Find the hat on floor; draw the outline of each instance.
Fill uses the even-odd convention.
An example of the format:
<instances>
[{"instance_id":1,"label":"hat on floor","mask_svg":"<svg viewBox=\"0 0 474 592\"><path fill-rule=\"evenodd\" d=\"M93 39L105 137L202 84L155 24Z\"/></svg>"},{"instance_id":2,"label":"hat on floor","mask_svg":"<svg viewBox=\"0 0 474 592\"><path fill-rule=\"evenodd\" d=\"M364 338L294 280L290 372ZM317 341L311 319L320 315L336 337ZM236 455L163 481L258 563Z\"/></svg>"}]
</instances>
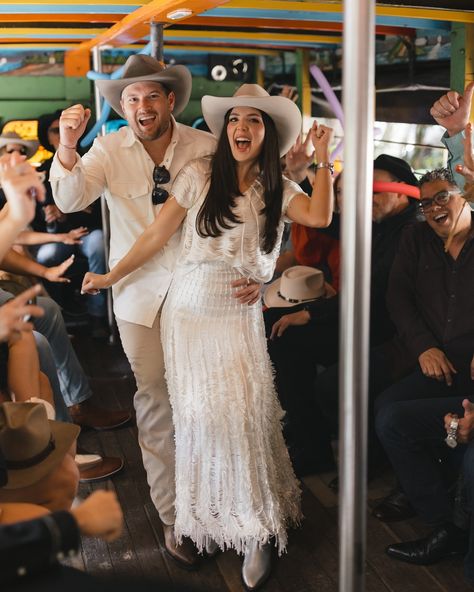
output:
<instances>
[{"instance_id":1,"label":"hat on floor","mask_svg":"<svg viewBox=\"0 0 474 592\"><path fill-rule=\"evenodd\" d=\"M282 307L291 307L318 299L326 297L326 289L324 275L322 271L316 268L305 266L293 266L284 271L280 277L267 287L263 297L265 305L269 308Z\"/></svg>"},{"instance_id":2,"label":"hat on floor","mask_svg":"<svg viewBox=\"0 0 474 592\"><path fill-rule=\"evenodd\" d=\"M184 110L188 103L191 94L192 78L190 71L184 66L178 65L166 67L164 63L150 56L141 54L136 54L129 57L125 63L121 79L113 79L95 80L101 94L118 114L125 119L120 103L122 93L126 86L139 82L159 82L175 94L175 102L173 113L176 116Z\"/></svg>"},{"instance_id":3,"label":"hat on floor","mask_svg":"<svg viewBox=\"0 0 474 592\"><path fill-rule=\"evenodd\" d=\"M6 467L8 480L5 489L17 489L31 485L39 481L59 464L79 434L80 428L73 424L49 420L44 405L40 403L27 403L5 402L0 405L0 453Z\"/></svg>"},{"instance_id":4,"label":"hat on floor","mask_svg":"<svg viewBox=\"0 0 474 592\"><path fill-rule=\"evenodd\" d=\"M20 145L25 148L25 152L28 159L32 157L36 152L39 146L39 142L34 140L24 140L20 135L15 132L5 132L0 135L0 149L1 149L9 144L15 144Z\"/></svg>"},{"instance_id":5,"label":"hat on floor","mask_svg":"<svg viewBox=\"0 0 474 592\"><path fill-rule=\"evenodd\" d=\"M301 112L295 103L286 97L269 95L267 91L257 84L243 84L236 91L232 97L221 97L206 95L201 100L203 117L211 131L216 137L220 137L224 124L225 114L234 107L253 107L264 112L272 118L275 124L278 133L280 156L285 155L297 139L301 131L302 121Z\"/></svg>"}]
</instances>

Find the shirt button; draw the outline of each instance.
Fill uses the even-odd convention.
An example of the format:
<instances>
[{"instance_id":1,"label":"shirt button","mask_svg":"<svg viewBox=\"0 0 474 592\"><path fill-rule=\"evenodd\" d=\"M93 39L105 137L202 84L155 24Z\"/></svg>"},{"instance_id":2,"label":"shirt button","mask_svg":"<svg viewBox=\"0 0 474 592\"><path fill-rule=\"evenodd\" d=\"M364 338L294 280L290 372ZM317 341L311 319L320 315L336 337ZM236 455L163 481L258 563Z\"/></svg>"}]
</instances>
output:
<instances>
[{"instance_id":1,"label":"shirt button","mask_svg":"<svg viewBox=\"0 0 474 592\"><path fill-rule=\"evenodd\" d=\"M68 556L70 557L74 557L76 555L76 551L74 549L70 549L68 552Z\"/></svg>"},{"instance_id":2,"label":"shirt button","mask_svg":"<svg viewBox=\"0 0 474 592\"><path fill-rule=\"evenodd\" d=\"M451 298L455 298L456 297L455 294L451 294L450 296Z\"/></svg>"},{"instance_id":3,"label":"shirt button","mask_svg":"<svg viewBox=\"0 0 474 592\"><path fill-rule=\"evenodd\" d=\"M22 566L17 569L17 575L20 576L25 576L27 572L25 567L23 566Z\"/></svg>"},{"instance_id":4,"label":"shirt button","mask_svg":"<svg viewBox=\"0 0 474 592\"><path fill-rule=\"evenodd\" d=\"M450 318L448 318L447 321L449 323L453 320Z\"/></svg>"},{"instance_id":5,"label":"shirt button","mask_svg":"<svg viewBox=\"0 0 474 592\"><path fill-rule=\"evenodd\" d=\"M64 558L64 553L62 552L58 552L56 556L57 560L63 560Z\"/></svg>"}]
</instances>

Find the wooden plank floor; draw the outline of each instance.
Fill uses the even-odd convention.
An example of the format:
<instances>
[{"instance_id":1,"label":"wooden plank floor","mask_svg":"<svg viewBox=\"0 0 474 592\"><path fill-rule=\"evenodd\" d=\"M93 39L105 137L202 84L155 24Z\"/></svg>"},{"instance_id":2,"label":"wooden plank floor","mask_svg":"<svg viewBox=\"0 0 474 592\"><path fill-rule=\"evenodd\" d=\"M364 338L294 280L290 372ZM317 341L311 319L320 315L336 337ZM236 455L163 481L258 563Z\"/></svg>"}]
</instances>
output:
<instances>
[{"instance_id":1,"label":"wooden plank floor","mask_svg":"<svg viewBox=\"0 0 474 592\"><path fill-rule=\"evenodd\" d=\"M116 490L123 509L125 518L124 534L119 540L109 544L91 539L82 539L82 553L71 562L74 566L96 575L108 575L159 579L162 585L168 583L206 592L240 592L244 590L240 577L241 559L233 552L220 553L215 560L203 560L199 571L189 573L178 568L163 552L163 538L158 515L148 496L148 487L137 440L137 430L135 424L115 430L102 432L88 431L81 434L81 444L89 450L124 457L125 469L112 479L95 485L80 485L79 496L85 498L92 490L102 487ZM337 497L326 485L335 474L305 477L303 485L303 510L305 518L301 528L290 532L288 553L275 562L271 578L263 588L263 592L338 592L338 560ZM371 516L370 507L374 500L389 492L392 475L386 474L369 484L366 583L366 592L466 592L474 590L462 580L462 559L451 560L429 568L412 566L394 561L385 555L384 549L389 543L418 537L427 531L418 519L390 525L383 524ZM134 380L120 346L98 345L85 334L78 333L73 338L73 343L91 383L95 395L104 405L121 408L130 407L134 390Z\"/></svg>"}]
</instances>

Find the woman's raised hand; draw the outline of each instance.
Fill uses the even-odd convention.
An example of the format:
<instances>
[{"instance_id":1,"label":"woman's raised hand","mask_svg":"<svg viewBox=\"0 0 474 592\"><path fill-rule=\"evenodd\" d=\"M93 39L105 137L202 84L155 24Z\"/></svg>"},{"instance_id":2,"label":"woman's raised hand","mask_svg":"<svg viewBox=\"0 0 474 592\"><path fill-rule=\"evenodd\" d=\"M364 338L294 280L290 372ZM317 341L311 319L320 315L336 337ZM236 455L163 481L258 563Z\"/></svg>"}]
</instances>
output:
<instances>
[{"instance_id":1,"label":"woman's raised hand","mask_svg":"<svg viewBox=\"0 0 474 592\"><path fill-rule=\"evenodd\" d=\"M468 123L465 130L464 151L464 159L463 165L456 165L456 171L465 177L464 193L465 198L469 201L474 201L474 153L472 143L472 134L473 128L472 123Z\"/></svg>"},{"instance_id":2,"label":"woman's raised hand","mask_svg":"<svg viewBox=\"0 0 474 592\"><path fill-rule=\"evenodd\" d=\"M329 145L331 141L333 133L333 129L324 125L318 125L317 121L315 120L309 132L315 151L316 160L319 162L324 162L329 160Z\"/></svg>"},{"instance_id":3,"label":"woman's raised hand","mask_svg":"<svg viewBox=\"0 0 474 592\"><path fill-rule=\"evenodd\" d=\"M90 272L87 272L84 277L81 289L81 294L88 294L95 295L99 294L100 290L103 289L109 288L112 284L109 277L109 274L98 274Z\"/></svg>"}]
</instances>

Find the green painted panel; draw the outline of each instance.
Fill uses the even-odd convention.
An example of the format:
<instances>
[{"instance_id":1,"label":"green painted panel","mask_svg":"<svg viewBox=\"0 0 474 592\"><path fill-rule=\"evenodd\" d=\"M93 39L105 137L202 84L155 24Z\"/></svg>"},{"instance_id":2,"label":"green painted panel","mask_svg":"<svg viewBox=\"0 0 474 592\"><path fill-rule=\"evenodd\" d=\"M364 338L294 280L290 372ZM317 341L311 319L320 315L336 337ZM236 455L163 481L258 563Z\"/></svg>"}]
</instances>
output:
<instances>
[{"instance_id":1,"label":"green painted panel","mask_svg":"<svg viewBox=\"0 0 474 592\"><path fill-rule=\"evenodd\" d=\"M455 90L461 93L464 91L466 75L465 69L466 41L466 26L462 23L452 23L451 36L451 59L450 82L450 87Z\"/></svg>"}]
</instances>

